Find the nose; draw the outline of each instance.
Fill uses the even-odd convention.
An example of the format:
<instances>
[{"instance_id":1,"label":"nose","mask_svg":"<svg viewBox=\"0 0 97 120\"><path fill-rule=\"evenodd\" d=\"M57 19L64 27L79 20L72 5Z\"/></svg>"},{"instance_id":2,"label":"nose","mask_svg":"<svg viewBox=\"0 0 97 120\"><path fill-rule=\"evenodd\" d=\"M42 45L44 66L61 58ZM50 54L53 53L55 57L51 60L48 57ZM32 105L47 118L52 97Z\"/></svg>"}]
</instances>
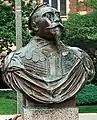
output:
<instances>
[{"instance_id":1,"label":"nose","mask_svg":"<svg viewBox=\"0 0 97 120\"><path fill-rule=\"evenodd\" d=\"M55 15L54 20L54 22L60 22L60 21L59 17Z\"/></svg>"},{"instance_id":2,"label":"nose","mask_svg":"<svg viewBox=\"0 0 97 120\"><path fill-rule=\"evenodd\" d=\"M60 22L60 19L55 13L54 18L54 22Z\"/></svg>"},{"instance_id":3,"label":"nose","mask_svg":"<svg viewBox=\"0 0 97 120\"><path fill-rule=\"evenodd\" d=\"M63 30L64 26L62 24L60 17L59 18L56 14L54 17L54 20L55 24L59 25Z\"/></svg>"}]
</instances>

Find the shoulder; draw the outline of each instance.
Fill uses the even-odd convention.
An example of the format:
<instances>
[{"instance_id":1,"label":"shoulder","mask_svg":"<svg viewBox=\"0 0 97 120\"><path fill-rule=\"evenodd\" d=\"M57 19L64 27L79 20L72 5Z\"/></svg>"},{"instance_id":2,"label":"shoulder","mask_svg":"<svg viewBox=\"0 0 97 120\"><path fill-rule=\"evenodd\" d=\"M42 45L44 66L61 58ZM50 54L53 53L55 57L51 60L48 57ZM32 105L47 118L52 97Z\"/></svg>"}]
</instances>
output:
<instances>
[{"instance_id":1,"label":"shoulder","mask_svg":"<svg viewBox=\"0 0 97 120\"><path fill-rule=\"evenodd\" d=\"M73 52L83 52L85 50L79 49L81 48L75 47L67 46L68 49Z\"/></svg>"},{"instance_id":2,"label":"shoulder","mask_svg":"<svg viewBox=\"0 0 97 120\"><path fill-rule=\"evenodd\" d=\"M89 57L89 55L83 50L77 47L73 47L67 46L67 47L71 53L76 55L77 57L82 58L86 56Z\"/></svg>"},{"instance_id":3,"label":"shoulder","mask_svg":"<svg viewBox=\"0 0 97 120\"><path fill-rule=\"evenodd\" d=\"M11 52L10 54L5 57L4 62L4 69L6 69L14 55L14 52Z\"/></svg>"}]
</instances>

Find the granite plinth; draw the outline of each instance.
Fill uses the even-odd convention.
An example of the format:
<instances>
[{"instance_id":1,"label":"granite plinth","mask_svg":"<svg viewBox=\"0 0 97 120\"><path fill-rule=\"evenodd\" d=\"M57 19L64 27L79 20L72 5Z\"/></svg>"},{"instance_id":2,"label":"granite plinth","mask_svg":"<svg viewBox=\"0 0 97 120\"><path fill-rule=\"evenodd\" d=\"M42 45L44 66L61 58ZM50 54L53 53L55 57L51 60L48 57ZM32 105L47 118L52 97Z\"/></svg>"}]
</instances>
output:
<instances>
[{"instance_id":1,"label":"granite plinth","mask_svg":"<svg viewBox=\"0 0 97 120\"><path fill-rule=\"evenodd\" d=\"M59 108L61 109L51 108L52 109L48 108L50 109L46 108L45 109L43 108L35 108L37 109L33 108L23 108L23 120L78 120L79 119L78 112L78 108L61 108L63 109Z\"/></svg>"}]
</instances>

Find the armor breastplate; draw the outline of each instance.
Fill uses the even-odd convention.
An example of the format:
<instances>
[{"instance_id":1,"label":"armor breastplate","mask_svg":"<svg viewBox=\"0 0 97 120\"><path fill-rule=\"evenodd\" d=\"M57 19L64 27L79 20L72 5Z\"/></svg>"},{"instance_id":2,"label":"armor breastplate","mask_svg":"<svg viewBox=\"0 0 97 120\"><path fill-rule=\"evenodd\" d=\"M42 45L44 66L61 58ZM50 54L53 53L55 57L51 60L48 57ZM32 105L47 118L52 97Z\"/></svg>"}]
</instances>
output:
<instances>
[{"instance_id":1,"label":"armor breastplate","mask_svg":"<svg viewBox=\"0 0 97 120\"><path fill-rule=\"evenodd\" d=\"M9 55L5 60L5 66L4 68L5 72L3 76L6 82L10 84L11 82L11 85L14 89L23 91L27 95L31 98L37 101L44 103L59 103L70 98L75 95L78 91L84 84L87 80L91 80L91 79L94 74L94 67L90 58L85 52L80 49L72 47L61 46L61 49L56 49L50 44L42 40L43 41L38 40L37 42L35 41L31 41L27 46L23 48L19 51Z\"/></svg>"},{"instance_id":2,"label":"armor breastplate","mask_svg":"<svg viewBox=\"0 0 97 120\"><path fill-rule=\"evenodd\" d=\"M75 54L71 54L73 53L69 51L67 52L68 51L62 52L62 51L58 53L57 51L51 52L50 52L43 50L42 51L40 50L36 52L38 53L38 54L40 57L37 56L37 62L36 60L34 54L35 56L35 53L32 52L32 56L33 56L31 60L28 61L30 62L23 61L25 68L25 69L29 69L31 65L31 68L33 76L34 77L38 79L42 80L46 82L51 82L56 81L64 77L66 77L66 76L72 68L76 63L78 58Z\"/></svg>"}]
</instances>

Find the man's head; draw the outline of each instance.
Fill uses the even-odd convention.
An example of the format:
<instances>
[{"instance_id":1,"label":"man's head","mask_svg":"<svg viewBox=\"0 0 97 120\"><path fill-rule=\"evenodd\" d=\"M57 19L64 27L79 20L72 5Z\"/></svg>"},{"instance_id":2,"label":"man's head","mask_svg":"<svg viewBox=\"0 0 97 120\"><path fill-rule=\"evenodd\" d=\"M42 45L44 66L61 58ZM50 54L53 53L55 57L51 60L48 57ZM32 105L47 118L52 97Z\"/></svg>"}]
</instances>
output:
<instances>
[{"instance_id":1,"label":"man's head","mask_svg":"<svg viewBox=\"0 0 97 120\"><path fill-rule=\"evenodd\" d=\"M61 34L61 28L63 28L63 25L61 23L60 14L56 9L49 6L49 5L43 4L45 5L38 6L31 14L29 20L29 29L35 33L36 35L46 39L53 40L57 39L56 38L56 36L60 36Z\"/></svg>"}]
</instances>

